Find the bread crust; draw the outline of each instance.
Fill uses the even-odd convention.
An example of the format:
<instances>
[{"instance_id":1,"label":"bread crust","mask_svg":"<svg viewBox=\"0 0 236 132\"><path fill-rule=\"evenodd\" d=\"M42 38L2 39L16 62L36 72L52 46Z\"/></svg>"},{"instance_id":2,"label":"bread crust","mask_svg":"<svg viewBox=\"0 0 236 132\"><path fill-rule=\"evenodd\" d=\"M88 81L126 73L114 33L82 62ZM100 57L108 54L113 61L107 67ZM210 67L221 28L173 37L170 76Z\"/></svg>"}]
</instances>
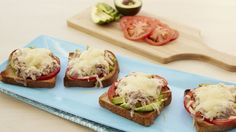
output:
<instances>
[{"instance_id":1,"label":"bread crust","mask_svg":"<svg viewBox=\"0 0 236 132\"><path fill-rule=\"evenodd\" d=\"M203 119L194 118L194 124L196 128L196 131L199 132L223 132L227 131L236 127L236 123L231 124L227 125L217 125L211 124L207 122L202 120Z\"/></svg>"},{"instance_id":2,"label":"bread crust","mask_svg":"<svg viewBox=\"0 0 236 132\"><path fill-rule=\"evenodd\" d=\"M14 73L11 67L8 66L5 70L1 72L1 79L2 79L1 81L5 83L16 85L28 87L35 88L53 88L55 85L56 80L56 76L48 80L37 80L27 79L25 80L22 78L17 77Z\"/></svg>"},{"instance_id":3,"label":"bread crust","mask_svg":"<svg viewBox=\"0 0 236 132\"><path fill-rule=\"evenodd\" d=\"M145 126L149 126L154 123L154 121L159 115L164 108L165 107L169 105L172 99L171 93L163 95L167 98L167 101L166 99L160 109L160 112L156 111L146 112L134 112L132 117L130 111L131 110L128 110L112 103L110 101L108 98L108 95L109 94L105 93L99 97L99 104L103 107L116 114L140 124ZM165 87L165 89L170 89L167 87Z\"/></svg>"},{"instance_id":4,"label":"bread crust","mask_svg":"<svg viewBox=\"0 0 236 132\"><path fill-rule=\"evenodd\" d=\"M66 73L65 72L64 82L64 86L69 87L84 87L91 88L96 86L97 81L96 79L94 80L89 80L89 81L85 79L86 80L74 80L70 79ZM111 51L107 51L109 52L113 55L115 59L114 70L106 76L104 80L101 81L104 88L105 87L106 87L110 85L115 81L117 80L119 72L119 65L116 57ZM73 56L74 53L72 52L70 53L69 54L69 58Z\"/></svg>"}]
</instances>

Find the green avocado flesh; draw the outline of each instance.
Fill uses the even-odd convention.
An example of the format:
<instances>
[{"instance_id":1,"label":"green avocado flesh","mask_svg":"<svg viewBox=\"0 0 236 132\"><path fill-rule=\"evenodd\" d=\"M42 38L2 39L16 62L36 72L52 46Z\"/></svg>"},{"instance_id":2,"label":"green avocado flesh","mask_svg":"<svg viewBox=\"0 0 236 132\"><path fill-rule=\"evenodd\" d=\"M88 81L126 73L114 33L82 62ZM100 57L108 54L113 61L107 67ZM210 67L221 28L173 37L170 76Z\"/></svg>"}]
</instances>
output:
<instances>
[{"instance_id":1,"label":"green avocado flesh","mask_svg":"<svg viewBox=\"0 0 236 132\"><path fill-rule=\"evenodd\" d=\"M101 24L106 24L120 19L120 14L117 12L119 11L117 11L109 5L105 3L97 3L96 6L95 5L92 9L91 16L94 23Z\"/></svg>"},{"instance_id":2,"label":"green avocado flesh","mask_svg":"<svg viewBox=\"0 0 236 132\"><path fill-rule=\"evenodd\" d=\"M126 109L130 109L129 105L126 103L124 103L120 105L122 107Z\"/></svg>"},{"instance_id":3,"label":"green avocado flesh","mask_svg":"<svg viewBox=\"0 0 236 132\"><path fill-rule=\"evenodd\" d=\"M162 102L163 101L158 101L154 103L151 103L151 104L136 108L133 110L140 112L146 112L155 110L155 107L159 107L158 108L161 106Z\"/></svg>"},{"instance_id":4,"label":"green avocado flesh","mask_svg":"<svg viewBox=\"0 0 236 132\"><path fill-rule=\"evenodd\" d=\"M109 66L109 70L110 72L114 70L114 66Z\"/></svg>"},{"instance_id":5,"label":"green avocado flesh","mask_svg":"<svg viewBox=\"0 0 236 132\"><path fill-rule=\"evenodd\" d=\"M163 103L163 101L161 101L163 97L162 95L159 95L158 99L156 100L157 101L150 104L143 106L135 108L134 111L139 112L147 112L154 111L156 107L157 108L161 108L160 107ZM125 101L125 98L123 97L117 96L119 97L116 97L112 98L111 102L116 105L118 105L123 108L130 110L130 108L129 103L128 105Z\"/></svg>"},{"instance_id":6,"label":"green avocado flesh","mask_svg":"<svg viewBox=\"0 0 236 132\"><path fill-rule=\"evenodd\" d=\"M120 13L125 16L132 16L137 14L140 10L142 6L142 1L140 0L115 0L115 6L116 8L119 12Z\"/></svg>"},{"instance_id":7,"label":"green avocado flesh","mask_svg":"<svg viewBox=\"0 0 236 132\"><path fill-rule=\"evenodd\" d=\"M117 105L118 104L123 104L125 101L126 100L122 97L116 97L112 98L112 102L111 100L112 103Z\"/></svg>"}]
</instances>

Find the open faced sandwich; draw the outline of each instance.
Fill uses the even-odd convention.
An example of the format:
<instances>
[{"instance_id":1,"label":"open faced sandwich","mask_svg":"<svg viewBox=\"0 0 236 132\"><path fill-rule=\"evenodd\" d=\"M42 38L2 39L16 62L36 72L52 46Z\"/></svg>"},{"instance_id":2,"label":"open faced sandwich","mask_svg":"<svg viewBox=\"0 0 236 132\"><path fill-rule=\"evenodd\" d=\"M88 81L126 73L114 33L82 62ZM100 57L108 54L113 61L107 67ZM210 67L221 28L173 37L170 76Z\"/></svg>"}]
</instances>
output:
<instances>
[{"instance_id":1,"label":"open faced sandwich","mask_svg":"<svg viewBox=\"0 0 236 132\"><path fill-rule=\"evenodd\" d=\"M116 82L114 82L107 92L100 96L99 101L100 105L105 108L117 114L126 118L134 121L142 125L147 126L153 124L154 120L160 113L164 107L170 104L171 100L171 92L165 79L157 75L151 75L143 73L136 72L132 73Z\"/></svg>"},{"instance_id":2,"label":"open faced sandwich","mask_svg":"<svg viewBox=\"0 0 236 132\"><path fill-rule=\"evenodd\" d=\"M193 118L194 122L197 132L219 132L226 131L228 130L236 127L236 88L235 86L227 85L220 83L221 84L216 84L212 85L204 84L198 86L200 87L193 89L188 89L185 91L184 102L185 109L186 109L188 113L190 113Z\"/></svg>"},{"instance_id":3,"label":"open faced sandwich","mask_svg":"<svg viewBox=\"0 0 236 132\"><path fill-rule=\"evenodd\" d=\"M118 78L119 68L118 63L116 57L111 51L92 48L88 48L87 50L82 52L82 54L78 49L74 52L69 53L69 58L68 67L65 74L64 81L64 85L67 87L96 87L94 86L101 87L105 87L110 85Z\"/></svg>"},{"instance_id":4,"label":"open faced sandwich","mask_svg":"<svg viewBox=\"0 0 236 132\"><path fill-rule=\"evenodd\" d=\"M13 51L10 55L8 60L8 64L5 70L1 72L1 74L2 82L12 84L30 87L42 87L42 88L46 87L50 88L55 86L56 78L56 76L60 70L60 61L58 57L54 56L50 50L42 48L20 48L22 49L17 49Z\"/></svg>"}]
</instances>

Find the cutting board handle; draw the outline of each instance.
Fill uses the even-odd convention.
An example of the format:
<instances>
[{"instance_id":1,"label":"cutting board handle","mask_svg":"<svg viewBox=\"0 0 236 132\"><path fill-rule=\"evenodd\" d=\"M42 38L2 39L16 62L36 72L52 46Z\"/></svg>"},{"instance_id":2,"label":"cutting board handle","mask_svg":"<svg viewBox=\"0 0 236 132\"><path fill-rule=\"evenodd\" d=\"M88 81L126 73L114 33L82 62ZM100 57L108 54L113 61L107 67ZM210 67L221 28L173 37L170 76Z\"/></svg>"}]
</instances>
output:
<instances>
[{"instance_id":1,"label":"cutting board handle","mask_svg":"<svg viewBox=\"0 0 236 132\"><path fill-rule=\"evenodd\" d=\"M187 60L191 59L195 60L199 60L213 64L224 69L228 71L235 72L236 72L236 56L230 55L226 53L221 52L208 47L205 45L200 46L199 44L198 49L191 49L191 51L188 50L181 53L176 54L168 57L163 60L160 60L164 63L167 63L172 62L178 60Z\"/></svg>"},{"instance_id":2,"label":"cutting board handle","mask_svg":"<svg viewBox=\"0 0 236 132\"><path fill-rule=\"evenodd\" d=\"M206 61L218 66L224 69L232 72L236 72L236 56L230 55L226 53L221 52L208 47L207 47L205 48L203 49L205 50L200 51L199 55L200 55L203 61Z\"/></svg>"}]
</instances>

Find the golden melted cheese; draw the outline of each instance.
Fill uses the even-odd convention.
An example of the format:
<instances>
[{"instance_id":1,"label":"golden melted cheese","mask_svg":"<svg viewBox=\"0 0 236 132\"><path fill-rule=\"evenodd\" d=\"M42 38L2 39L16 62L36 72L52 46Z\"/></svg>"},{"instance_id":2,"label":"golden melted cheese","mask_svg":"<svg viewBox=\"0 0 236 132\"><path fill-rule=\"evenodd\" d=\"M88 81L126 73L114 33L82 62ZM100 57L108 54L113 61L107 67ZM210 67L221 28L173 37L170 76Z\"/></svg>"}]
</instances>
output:
<instances>
[{"instance_id":1,"label":"golden melted cheese","mask_svg":"<svg viewBox=\"0 0 236 132\"><path fill-rule=\"evenodd\" d=\"M92 75L96 74L96 67L94 67L98 64L101 64L105 66L105 69L109 71L109 64L105 58L104 53L106 52L103 50L98 49L90 48L89 49L81 53L79 57L72 58L69 62L70 71L71 75L73 73L78 73L78 75L84 75L82 74Z\"/></svg>"},{"instance_id":2,"label":"golden melted cheese","mask_svg":"<svg viewBox=\"0 0 236 132\"><path fill-rule=\"evenodd\" d=\"M51 64L54 60L50 55L51 54L50 50L42 48L22 48L24 49L20 49L21 54L18 57L19 61L24 62L27 66L29 68L34 68L39 69L45 65L47 65Z\"/></svg>"},{"instance_id":3,"label":"golden melted cheese","mask_svg":"<svg viewBox=\"0 0 236 132\"><path fill-rule=\"evenodd\" d=\"M236 92L236 88L232 86L221 84L218 84L214 85L204 85L194 90L196 102L194 103L195 107L195 111L199 111L207 118L211 119L211 120L215 117L219 117L221 114L226 112L228 110L226 109L231 109L234 107L235 103Z\"/></svg>"},{"instance_id":4,"label":"golden melted cheese","mask_svg":"<svg viewBox=\"0 0 236 132\"><path fill-rule=\"evenodd\" d=\"M149 97L149 96L153 97L157 97L160 93L161 89L163 86L163 82L161 79L155 78L151 78L150 75L149 75L142 73L134 73L130 75L121 79L117 86L116 93L120 95L120 96L124 96L132 92L141 92L144 97Z\"/></svg>"}]
</instances>

